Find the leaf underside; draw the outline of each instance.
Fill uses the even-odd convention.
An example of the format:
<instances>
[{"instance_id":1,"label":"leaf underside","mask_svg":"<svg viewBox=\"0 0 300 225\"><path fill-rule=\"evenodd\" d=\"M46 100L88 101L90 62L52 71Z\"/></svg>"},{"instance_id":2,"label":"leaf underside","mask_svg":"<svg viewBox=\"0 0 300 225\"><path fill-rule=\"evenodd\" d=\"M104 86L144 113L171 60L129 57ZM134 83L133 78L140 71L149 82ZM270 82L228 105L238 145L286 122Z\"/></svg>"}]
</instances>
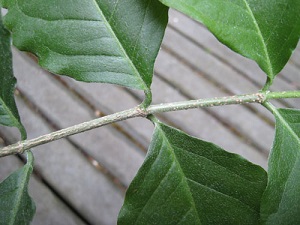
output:
<instances>
[{"instance_id":1,"label":"leaf underside","mask_svg":"<svg viewBox=\"0 0 300 225\"><path fill-rule=\"evenodd\" d=\"M283 68L290 57L298 42L300 34L300 1L290 0L271 0L267 1L257 0L233 0L229 1L219 0L159 0L168 6L176 9L203 23L220 41L238 53L256 61L261 68L268 76L272 80Z\"/></svg>"},{"instance_id":2,"label":"leaf underside","mask_svg":"<svg viewBox=\"0 0 300 225\"><path fill-rule=\"evenodd\" d=\"M119 217L118 224L205 224L258 224L259 218L259 209L261 196L265 188L267 180L266 173L263 169L258 166L254 165L237 155L227 152L215 145L195 138L187 135L180 131L157 122L149 152L143 165L127 191L124 204L120 212Z\"/></svg>"},{"instance_id":3,"label":"leaf underside","mask_svg":"<svg viewBox=\"0 0 300 225\"><path fill-rule=\"evenodd\" d=\"M36 0L2 0L3 6L8 8L8 13L5 17L4 22L6 26L13 34L13 44L21 50L32 52L39 57L39 64L46 69L56 74L67 75L81 81L90 82L100 82L117 84L136 89L149 90L152 80L154 62L162 40L167 22L167 7L155 0L69 0L60 1Z\"/></svg>"},{"instance_id":4,"label":"leaf underside","mask_svg":"<svg viewBox=\"0 0 300 225\"><path fill-rule=\"evenodd\" d=\"M278 109L275 114L276 122L276 133L272 151L269 160L269 170L268 168L269 180L265 193L263 194L261 210L263 224L273 225L300 224L300 110L286 109Z\"/></svg>"},{"instance_id":5,"label":"leaf underside","mask_svg":"<svg viewBox=\"0 0 300 225\"><path fill-rule=\"evenodd\" d=\"M0 125L10 126L19 128L22 134L22 136L26 136L25 131L20 121L20 119L14 98L14 91L16 83L16 80L13 74L12 63L12 57L10 41L10 35L8 31L4 27L2 23L2 17L0 11Z\"/></svg>"}]
</instances>

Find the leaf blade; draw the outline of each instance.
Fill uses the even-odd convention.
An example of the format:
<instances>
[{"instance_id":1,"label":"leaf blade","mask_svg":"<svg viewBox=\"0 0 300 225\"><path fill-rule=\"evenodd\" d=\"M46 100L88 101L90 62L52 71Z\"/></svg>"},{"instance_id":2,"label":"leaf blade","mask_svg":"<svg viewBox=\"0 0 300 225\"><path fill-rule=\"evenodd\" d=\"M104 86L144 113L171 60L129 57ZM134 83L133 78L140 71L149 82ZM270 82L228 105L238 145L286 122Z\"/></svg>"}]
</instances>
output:
<instances>
[{"instance_id":1,"label":"leaf blade","mask_svg":"<svg viewBox=\"0 0 300 225\"><path fill-rule=\"evenodd\" d=\"M0 184L0 197L1 201L0 208L1 224L13 225L24 224L24 225L29 224L32 220L36 209L34 203L28 193L28 186L29 180L33 170L33 157L31 152L28 152L28 159L27 164L18 170L13 173Z\"/></svg>"},{"instance_id":2,"label":"leaf blade","mask_svg":"<svg viewBox=\"0 0 300 225\"><path fill-rule=\"evenodd\" d=\"M269 161L269 179L267 187L262 199L261 213L262 217L262 222L265 224L296 224L300 223L299 210L300 212L299 200L300 184L299 180L300 176L299 172L300 164L300 110L286 109L274 109L274 113L276 120L276 130L275 139Z\"/></svg>"},{"instance_id":3,"label":"leaf blade","mask_svg":"<svg viewBox=\"0 0 300 225\"><path fill-rule=\"evenodd\" d=\"M39 64L53 73L67 75L79 80L87 82L100 82L111 83L137 89L148 90L151 84L154 62L159 49L167 22L167 7L156 1L151 0L143 1L134 1L130 0L120 1L102 1L98 0L88 1L69 1L53 2L37 0L29 3L22 0L4 0L2 4L10 10L5 18L5 24L13 33L14 43L19 49L32 52L40 58Z\"/></svg>"},{"instance_id":4,"label":"leaf blade","mask_svg":"<svg viewBox=\"0 0 300 225\"><path fill-rule=\"evenodd\" d=\"M272 80L280 72L287 62L296 46L300 36L300 18L299 13L300 7L300 3L290 0L270 1L248 0L243 0L225 1L215 0L211 1L207 0L200 0L196 1L192 0L185 1L181 0L160 0L163 4L176 9L203 23L222 43L238 53L248 58L255 60L261 68L268 76Z\"/></svg>"},{"instance_id":5,"label":"leaf blade","mask_svg":"<svg viewBox=\"0 0 300 225\"><path fill-rule=\"evenodd\" d=\"M32 153L28 150L27 155L27 164L20 169L11 174L10 176L0 183L0 212L1 224L15 225L22 224L29 224L32 219L35 212L35 205L28 193L28 187L29 179L33 169L33 161L34 161ZM23 141L27 136L26 131L20 120L16 104L14 98L14 91L16 83L16 80L13 74L12 63L12 57L10 41L10 33L3 27L2 20L1 9L0 11L0 72L1 70L0 79L0 124L7 126L17 127L21 134Z\"/></svg>"},{"instance_id":6,"label":"leaf blade","mask_svg":"<svg viewBox=\"0 0 300 225\"><path fill-rule=\"evenodd\" d=\"M259 219L259 213L260 197L266 185L266 174L261 168L250 163L234 154L228 153L211 143L205 142L187 135L173 128L167 126L160 123L156 123L156 127L146 160L128 190L126 195L124 204L119 215L119 224L240 224L256 224Z\"/></svg>"},{"instance_id":7,"label":"leaf blade","mask_svg":"<svg viewBox=\"0 0 300 225\"><path fill-rule=\"evenodd\" d=\"M0 124L6 126L17 127L20 131L23 137L26 137L26 133L24 128L21 123L16 104L14 98L14 92L16 83L16 79L13 74L12 63L12 56L10 42L10 34L4 27L2 23L2 16L0 11L0 73L1 71L0 80Z\"/></svg>"}]
</instances>

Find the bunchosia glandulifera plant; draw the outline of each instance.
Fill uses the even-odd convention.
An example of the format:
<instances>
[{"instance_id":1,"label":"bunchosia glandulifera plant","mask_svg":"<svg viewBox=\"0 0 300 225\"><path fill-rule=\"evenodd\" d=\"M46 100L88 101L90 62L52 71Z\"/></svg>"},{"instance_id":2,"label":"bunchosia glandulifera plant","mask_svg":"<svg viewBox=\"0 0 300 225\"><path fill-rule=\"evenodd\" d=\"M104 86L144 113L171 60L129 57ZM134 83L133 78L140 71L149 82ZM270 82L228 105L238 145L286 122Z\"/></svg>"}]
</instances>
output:
<instances>
[{"instance_id":1,"label":"bunchosia glandulifera plant","mask_svg":"<svg viewBox=\"0 0 300 225\"><path fill-rule=\"evenodd\" d=\"M154 123L154 133L145 161L127 190L125 200L118 219L118 224L201 224L205 225L228 224L268 224L273 225L300 224L300 109L276 108L270 101L271 99L300 97L300 91L270 92L270 88L277 74L283 69L297 45L300 33L300 0L294 0L110 0L0 0L0 6L8 10L5 16L0 15L0 125L18 128L22 137L22 141L0 149L0 157L19 153L27 155L27 163L0 184L0 206L1 224L19 225L29 224L35 213L35 205L28 193L28 183L33 170L34 158L31 148L52 141L112 123L136 117L144 117ZM152 105L151 85L154 63L160 47L168 20L168 7L173 8L204 24L215 36L221 42L237 53L255 61L266 75L266 83L257 93ZM70 127L30 140L26 140L26 131L20 120L14 98L16 80L13 75L12 64L11 43L20 50L30 52L37 56L40 66L54 74L69 76L79 81L108 83L145 91L144 102L134 108L123 111ZM274 115L276 122L274 143L270 152L267 172L238 155L230 153L212 143L206 142L160 122L155 115L158 113L196 108L246 103L256 103L267 109Z\"/></svg>"}]
</instances>

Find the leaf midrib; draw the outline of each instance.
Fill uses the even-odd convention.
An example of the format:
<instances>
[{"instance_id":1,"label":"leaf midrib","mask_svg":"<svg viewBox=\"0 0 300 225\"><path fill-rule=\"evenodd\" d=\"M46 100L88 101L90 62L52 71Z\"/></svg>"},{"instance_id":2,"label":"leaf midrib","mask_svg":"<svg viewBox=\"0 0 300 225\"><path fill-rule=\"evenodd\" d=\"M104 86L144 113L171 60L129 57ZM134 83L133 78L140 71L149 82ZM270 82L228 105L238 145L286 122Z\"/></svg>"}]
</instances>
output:
<instances>
[{"instance_id":1,"label":"leaf midrib","mask_svg":"<svg viewBox=\"0 0 300 225\"><path fill-rule=\"evenodd\" d=\"M286 121L284 118L277 109L274 109L273 113L275 114L280 121L285 127L292 135L297 141L298 139L298 146L300 146L300 140L296 133L294 131ZM292 169L287 178L285 183L284 188L281 195L279 205L278 203L277 211L274 213L273 214L277 213L282 203L283 197L282 199L283 194L286 190L288 181L289 180L293 170L294 170L296 162L300 160L298 159L297 158L294 164L293 162L293 166ZM270 217L269 215L268 219Z\"/></svg>"},{"instance_id":2,"label":"leaf midrib","mask_svg":"<svg viewBox=\"0 0 300 225\"><path fill-rule=\"evenodd\" d=\"M18 128L20 132L22 140L26 139L27 137L27 136L25 128L19 120L18 120L7 106L4 101L3 101L1 97L0 100L0 104L3 105L4 108L6 112L8 112L9 117L12 119L13 123L13 124L9 126L12 126Z\"/></svg>"},{"instance_id":3,"label":"leaf midrib","mask_svg":"<svg viewBox=\"0 0 300 225\"><path fill-rule=\"evenodd\" d=\"M229 195L223 193L215 189L209 187L200 183L195 181L195 180L189 178L185 178L188 180L193 183L194 183L199 186L203 187L211 191L212 192L214 192L227 198L232 199L237 202L241 203L243 205L251 211L257 214L258 213L260 212L256 210L250 206L251 205L246 204L240 200Z\"/></svg>"},{"instance_id":4,"label":"leaf midrib","mask_svg":"<svg viewBox=\"0 0 300 225\"><path fill-rule=\"evenodd\" d=\"M157 124L158 127L161 132L161 134L163 138L167 144L169 148L172 152L172 154L174 157L175 163L178 165L180 173L181 173L185 181L187 187L189 191L189 194L192 200L192 206L197 214L198 221L202 224L201 221L199 213L196 207L196 202L195 204L194 198L191 191L189 186L187 182L187 177L184 173L177 158L173 148L171 145L171 144L166 136L165 132L163 130L160 126L161 125Z\"/></svg>"},{"instance_id":5,"label":"leaf midrib","mask_svg":"<svg viewBox=\"0 0 300 225\"><path fill-rule=\"evenodd\" d=\"M20 127L19 121L18 120L13 114L10 109L9 109L5 103L0 96L0 103L3 107L13 122L12 126L14 126L18 128Z\"/></svg>"},{"instance_id":6,"label":"leaf midrib","mask_svg":"<svg viewBox=\"0 0 300 225\"><path fill-rule=\"evenodd\" d=\"M167 178L167 176L170 172L172 168L174 163L172 163L172 164L165 175L164 176L162 180L161 179L159 183L152 194L151 192L151 196L148 198L146 203L145 204L141 209L142 209L139 214L136 220L135 221L134 225L138 225L137 224L139 221L143 212L150 201L153 197L156 192L161 185L163 181ZM152 167L155 163L159 157L158 155L157 157L151 166L151 169Z\"/></svg>"},{"instance_id":7,"label":"leaf midrib","mask_svg":"<svg viewBox=\"0 0 300 225\"><path fill-rule=\"evenodd\" d=\"M191 152L185 149L183 149L177 148L181 151L183 151L187 153L188 154L197 156L206 160L213 164L217 165L218 166L219 166L225 170L230 174L237 177L246 182L248 182L252 184L256 184L258 182L256 181L252 181L245 178L239 174L238 174L222 165L210 159L205 157L206 156L199 155L193 152Z\"/></svg>"},{"instance_id":8,"label":"leaf midrib","mask_svg":"<svg viewBox=\"0 0 300 225\"><path fill-rule=\"evenodd\" d=\"M274 109L273 113L274 111L274 113L277 117L288 130L292 135L294 138L298 140L298 144L300 145L300 140L298 136L288 123L287 123L285 119L280 113L277 109Z\"/></svg>"},{"instance_id":9,"label":"leaf midrib","mask_svg":"<svg viewBox=\"0 0 300 225\"><path fill-rule=\"evenodd\" d=\"M221 192L219 192L219 191L204 185L193 180L187 177L184 172L183 172L179 162L177 159L176 155L174 151L174 149L171 145L166 136L165 133L161 127L160 129L162 134L164 138L168 144L168 145L172 150L172 152L176 161L176 162L179 166L181 172L185 179L185 180L189 180L194 182L211 190L233 199L241 203L251 210L252 211L257 213L258 212L249 205L244 202L241 201L241 200L234 197ZM204 157L202 157L218 165L227 170L228 170L226 167L224 167L211 160ZM237 175L239 177L240 177L239 175L234 173L234 172L229 170L230 171L230 173ZM192 197L194 205L196 205L194 201L194 198ZM188 184L187 184L189 189L189 191L190 189ZM199 212L196 209L197 213ZM190 192L192 196L192 194L191 191ZM185 151L187 150L182 150ZM200 220L200 217L199 218Z\"/></svg>"},{"instance_id":10,"label":"leaf midrib","mask_svg":"<svg viewBox=\"0 0 300 225\"><path fill-rule=\"evenodd\" d=\"M256 29L257 29L258 35L261 41L263 46L263 50L267 61L268 71L270 73L269 75L273 77L274 75L274 74L270 58L268 50L265 39L264 38L262 34L261 30L253 13L252 9L251 9L249 4L248 4L247 0L243 0L249 13L252 18Z\"/></svg>"},{"instance_id":11,"label":"leaf midrib","mask_svg":"<svg viewBox=\"0 0 300 225\"><path fill-rule=\"evenodd\" d=\"M14 225L17 218L16 214L17 215L20 209L20 206L23 194L24 194L24 189L26 186L27 181L29 178L30 174L29 169L30 171L31 166L27 164L27 166L26 164L22 170L22 174L24 173L27 175L23 176L22 177L22 181L20 186L18 187L16 196L16 200L14 206L15 206L12 212L13 212L13 216L11 216L11 220L9 221L8 225Z\"/></svg>"},{"instance_id":12,"label":"leaf midrib","mask_svg":"<svg viewBox=\"0 0 300 225\"><path fill-rule=\"evenodd\" d=\"M94 3L100 14L104 20L104 22L107 28L115 39L120 49L124 55L127 60L129 64L132 68L138 78L140 79L144 90L149 90L149 89L146 83L143 79L141 75L136 67L133 63L126 50L123 46L115 32L112 27L109 23L103 12L98 4L96 0L93 0Z\"/></svg>"}]
</instances>

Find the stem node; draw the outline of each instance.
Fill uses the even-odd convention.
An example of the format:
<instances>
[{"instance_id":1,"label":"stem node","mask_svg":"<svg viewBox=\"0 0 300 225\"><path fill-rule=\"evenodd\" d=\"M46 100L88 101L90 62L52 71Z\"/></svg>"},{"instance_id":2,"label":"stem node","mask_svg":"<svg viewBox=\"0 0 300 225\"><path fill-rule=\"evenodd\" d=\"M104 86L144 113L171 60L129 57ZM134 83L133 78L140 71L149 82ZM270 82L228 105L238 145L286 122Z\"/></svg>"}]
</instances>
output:
<instances>
[{"instance_id":1,"label":"stem node","mask_svg":"<svg viewBox=\"0 0 300 225\"><path fill-rule=\"evenodd\" d=\"M26 150L50 142L66 137L83 132L106 125L136 117L147 117L153 121L156 119L152 114L166 112L184 110L195 108L216 106L237 104L254 103L259 103L269 107L268 100L282 98L300 98L300 91L273 92L265 91L252 94L229 96L231 97L225 97L195 100L161 104L148 106L151 102L151 92L148 93L148 96L142 104L134 108L116 113L89 121L41 136L31 140L24 140L0 149L0 157L15 154L22 154Z\"/></svg>"}]
</instances>

